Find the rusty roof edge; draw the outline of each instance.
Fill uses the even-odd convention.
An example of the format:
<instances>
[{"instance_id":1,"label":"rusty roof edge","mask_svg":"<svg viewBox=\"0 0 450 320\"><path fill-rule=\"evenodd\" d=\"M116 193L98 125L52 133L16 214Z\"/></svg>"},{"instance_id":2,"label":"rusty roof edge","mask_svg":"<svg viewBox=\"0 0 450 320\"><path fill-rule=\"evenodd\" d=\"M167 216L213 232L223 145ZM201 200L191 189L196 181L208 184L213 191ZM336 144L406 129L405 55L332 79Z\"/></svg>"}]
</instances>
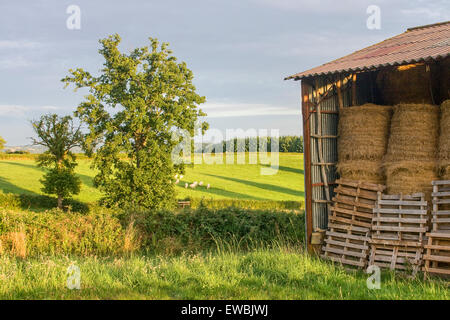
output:
<instances>
[{"instance_id":1,"label":"rusty roof edge","mask_svg":"<svg viewBox=\"0 0 450 320\"><path fill-rule=\"evenodd\" d=\"M369 71L391 66L397 66L414 63L422 62L430 60L437 60L444 59L450 57L450 53L442 55L441 54L434 56L430 56L421 58L398 61L392 63L388 63L369 66L360 68L361 67L354 68L342 69L324 73L326 72L308 74L308 70L301 72L306 75L295 74L284 78L283 80L289 80L293 79L296 81L307 78L321 76L337 74L343 73L354 72ZM309 70L316 69L314 68Z\"/></svg>"},{"instance_id":2,"label":"rusty roof edge","mask_svg":"<svg viewBox=\"0 0 450 320\"><path fill-rule=\"evenodd\" d=\"M439 26L447 24L450 24L450 21L443 21L445 22L441 22L432 24L425 25L414 27L409 28L405 31L407 32L415 30L428 28L433 27Z\"/></svg>"},{"instance_id":3,"label":"rusty roof edge","mask_svg":"<svg viewBox=\"0 0 450 320\"><path fill-rule=\"evenodd\" d=\"M390 37L382 41L361 49L349 54L339 58L332 60L321 65L293 75L284 78L284 80L300 80L303 78L329 74L336 74L351 71L355 71L362 68L353 68L336 70L324 73L325 72L309 74L307 73L319 67L334 63L340 60L353 55L360 52L367 50L380 45L392 39L398 38L399 36L406 35L412 31L437 27L448 24L450 24L450 21L443 22L426 25L409 28L404 32L400 34ZM444 58L450 55L450 52L445 55L440 55L423 57L418 59L413 59L411 63L423 61L429 59L438 59L444 57ZM403 61L396 61L391 63L385 64L379 64L378 67L399 65L404 64ZM369 69L374 69L371 65ZM361 69L367 69L365 66Z\"/></svg>"}]
</instances>

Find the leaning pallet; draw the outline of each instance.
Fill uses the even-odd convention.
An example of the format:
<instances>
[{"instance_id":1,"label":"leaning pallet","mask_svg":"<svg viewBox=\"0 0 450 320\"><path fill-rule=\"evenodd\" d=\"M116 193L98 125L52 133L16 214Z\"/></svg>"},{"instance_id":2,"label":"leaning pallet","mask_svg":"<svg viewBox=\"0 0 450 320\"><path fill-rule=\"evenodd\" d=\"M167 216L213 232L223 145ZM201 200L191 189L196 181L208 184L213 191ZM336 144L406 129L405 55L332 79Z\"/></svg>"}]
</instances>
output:
<instances>
[{"instance_id":1,"label":"leaning pallet","mask_svg":"<svg viewBox=\"0 0 450 320\"><path fill-rule=\"evenodd\" d=\"M370 254L369 265L373 265L394 270L410 270L415 275L420 269L422 262L423 245L428 228L427 203L425 199L425 194L421 193L409 195L385 195L380 192L377 194L378 199L373 211L374 213L372 221L372 234L370 242L371 251Z\"/></svg>"},{"instance_id":2,"label":"leaning pallet","mask_svg":"<svg viewBox=\"0 0 450 320\"><path fill-rule=\"evenodd\" d=\"M325 244L322 248L323 252L322 257L345 265L363 268L367 265L367 258L369 250L369 244L373 211L377 198L377 194L386 188L381 185L373 184L360 181L356 181L340 179L335 182L339 185L335 189L336 194L333 198L333 205L330 209L330 214L328 218L328 229L325 236Z\"/></svg>"},{"instance_id":3,"label":"leaning pallet","mask_svg":"<svg viewBox=\"0 0 450 320\"><path fill-rule=\"evenodd\" d=\"M423 271L426 273L431 273L441 275L450 275L450 233L440 233L435 232L427 234L429 243L425 247L426 251L424 257L424 262L425 260Z\"/></svg>"},{"instance_id":4,"label":"leaning pallet","mask_svg":"<svg viewBox=\"0 0 450 320\"><path fill-rule=\"evenodd\" d=\"M424 272L442 275L450 275L450 193L450 180L443 181L432 181L433 191L432 195L433 199L432 224L432 231L427 234L428 238L428 242L425 246L426 252L424 256L425 264L423 268Z\"/></svg>"},{"instance_id":5,"label":"leaning pallet","mask_svg":"<svg viewBox=\"0 0 450 320\"><path fill-rule=\"evenodd\" d=\"M378 200L373 211L372 228L372 239L383 240L393 240L401 243L401 241L415 241L420 243L424 240L425 234L428 230L427 202L424 193L418 193L410 195L386 195L378 193Z\"/></svg>"},{"instance_id":6,"label":"leaning pallet","mask_svg":"<svg viewBox=\"0 0 450 320\"><path fill-rule=\"evenodd\" d=\"M445 180L441 181L432 181L433 188L432 197L433 201L432 220L432 232L450 232L450 180Z\"/></svg>"},{"instance_id":7,"label":"leaning pallet","mask_svg":"<svg viewBox=\"0 0 450 320\"><path fill-rule=\"evenodd\" d=\"M392 270L411 271L414 276L420 269L423 257L422 255L423 249L423 244L412 241L410 242L403 241L383 240L371 239L370 244L371 249L370 254L369 265L375 265L381 268L384 268Z\"/></svg>"}]
</instances>

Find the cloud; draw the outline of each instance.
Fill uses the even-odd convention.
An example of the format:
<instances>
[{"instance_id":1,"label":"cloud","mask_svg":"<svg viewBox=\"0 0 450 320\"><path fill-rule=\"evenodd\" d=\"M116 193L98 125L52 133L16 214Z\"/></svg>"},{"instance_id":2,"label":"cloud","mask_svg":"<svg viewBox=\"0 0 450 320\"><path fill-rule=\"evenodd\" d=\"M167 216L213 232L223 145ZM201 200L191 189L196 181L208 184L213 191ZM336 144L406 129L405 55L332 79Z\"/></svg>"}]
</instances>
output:
<instances>
[{"instance_id":1,"label":"cloud","mask_svg":"<svg viewBox=\"0 0 450 320\"><path fill-rule=\"evenodd\" d=\"M360 11L361 6L370 4L374 0L368 0L358 1L355 6L355 0L342 0L338 1L334 0L302 0L304 1L296 0L253 0L255 3L271 7L282 10L290 11L294 11L304 13L317 13L321 14L328 13L345 13L356 12ZM383 0L378 0L378 3L383 2Z\"/></svg>"},{"instance_id":2,"label":"cloud","mask_svg":"<svg viewBox=\"0 0 450 320\"><path fill-rule=\"evenodd\" d=\"M1 58L0 61L0 69L11 69L25 67L32 65L31 61L19 56L20 57Z\"/></svg>"},{"instance_id":3,"label":"cloud","mask_svg":"<svg viewBox=\"0 0 450 320\"><path fill-rule=\"evenodd\" d=\"M405 9L401 10L401 13L408 16L412 16L425 17L428 19L433 20L437 22L441 20L448 20L450 17L450 12L444 8L436 7L432 8L426 7L417 7L415 8L409 9Z\"/></svg>"},{"instance_id":4,"label":"cloud","mask_svg":"<svg viewBox=\"0 0 450 320\"><path fill-rule=\"evenodd\" d=\"M51 106L33 106L13 105L0 105L0 116L5 117L23 117L29 115L33 112L47 112L61 110L62 108L63 107Z\"/></svg>"},{"instance_id":5,"label":"cloud","mask_svg":"<svg viewBox=\"0 0 450 320\"><path fill-rule=\"evenodd\" d=\"M0 49L17 49L36 48L41 47L41 43L32 41L24 40L19 40L15 41L9 40L0 40Z\"/></svg>"},{"instance_id":6,"label":"cloud","mask_svg":"<svg viewBox=\"0 0 450 320\"><path fill-rule=\"evenodd\" d=\"M206 103L202 108L207 114L207 118L215 118L238 117L256 116L279 115L300 115L300 109L295 109L286 107L267 104L260 104L238 103Z\"/></svg>"}]
</instances>

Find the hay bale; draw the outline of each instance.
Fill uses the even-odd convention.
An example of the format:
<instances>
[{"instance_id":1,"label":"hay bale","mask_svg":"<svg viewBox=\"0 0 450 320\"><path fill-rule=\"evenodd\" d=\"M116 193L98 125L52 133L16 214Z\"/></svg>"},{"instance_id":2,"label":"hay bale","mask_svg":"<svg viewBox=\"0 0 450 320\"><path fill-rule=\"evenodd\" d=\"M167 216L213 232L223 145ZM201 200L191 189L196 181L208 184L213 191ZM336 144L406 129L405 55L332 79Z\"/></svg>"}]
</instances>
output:
<instances>
[{"instance_id":1,"label":"hay bale","mask_svg":"<svg viewBox=\"0 0 450 320\"><path fill-rule=\"evenodd\" d=\"M341 178L346 179L358 181L362 181L377 184L385 184L385 177L383 173L382 166L382 161L366 160L356 160L354 161L342 161L337 164L337 171Z\"/></svg>"},{"instance_id":2,"label":"hay bale","mask_svg":"<svg viewBox=\"0 0 450 320\"><path fill-rule=\"evenodd\" d=\"M441 180L450 180L450 161L441 161L439 164L439 176Z\"/></svg>"},{"instance_id":3,"label":"hay bale","mask_svg":"<svg viewBox=\"0 0 450 320\"><path fill-rule=\"evenodd\" d=\"M450 100L445 100L440 107L441 111L440 129L439 148L439 152L438 157L440 161L445 161L450 162Z\"/></svg>"},{"instance_id":4,"label":"hay bale","mask_svg":"<svg viewBox=\"0 0 450 320\"><path fill-rule=\"evenodd\" d=\"M432 187L431 181L438 179L435 162L429 161L404 161L385 164L387 194L410 194L420 192L425 193L427 201L431 200Z\"/></svg>"},{"instance_id":5,"label":"hay bale","mask_svg":"<svg viewBox=\"0 0 450 320\"><path fill-rule=\"evenodd\" d=\"M341 111L340 115L338 131L338 155L339 161L366 160L381 160L386 152L390 125L390 121L392 114L392 107L386 106L382 106L371 104L366 104L361 106L345 108Z\"/></svg>"},{"instance_id":6,"label":"hay bale","mask_svg":"<svg viewBox=\"0 0 450 320\"><path fill-rule=\"evenodd\" d=\"M346 108L341 111L338 130L338 158L337 171L341 178L378 184L385 184L385 179L382 169L382 159L386 152L390 125L390 121L392 114L392 107L369 104Z\"/></svg>"},{"instance_id":7,"label":"hay bale","mask_svg":"<svg viewBox=\"0 0 450 320\"><path fill-rule=\"evenodd\" d=\"M434 162L436 160L439 134L439 108L433 105L413 104L401 104L394 107L394 114L391 121L390 135L385 162L417 161L430 161Z\"/></svg>"},{"instance_id":8,"label":"hay bale","mask_svg":"<svg viewBox=\"0 0 450 320\"><path fill-rule=\"evenodd\" d=\"M430 104L434 102L430 91L430 80L433 86L438 86L437 80L432 77L430 78L430 73L435 74L439 71L434 66L430 66L430 72L426 72L426 66L422 64L411 64L382 70L378 73L376 81L378 88L381 93L384 104L393 105L401 103L421 103Z\"/></svg>"}]
</instances>

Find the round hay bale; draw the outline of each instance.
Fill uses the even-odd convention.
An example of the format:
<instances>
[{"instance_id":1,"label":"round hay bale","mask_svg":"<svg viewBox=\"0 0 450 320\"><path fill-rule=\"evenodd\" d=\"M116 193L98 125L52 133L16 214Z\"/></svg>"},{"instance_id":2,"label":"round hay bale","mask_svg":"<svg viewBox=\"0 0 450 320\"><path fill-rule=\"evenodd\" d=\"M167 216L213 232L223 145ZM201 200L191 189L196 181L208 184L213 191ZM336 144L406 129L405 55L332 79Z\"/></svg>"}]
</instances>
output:
<instances>
[{"instance_id":1,"label":"round hay bale","mask_svg":"<svg viewBox=\"0 0 450 320\"><path fill-rule=\"evenodd\" d=\"M438 156L439 160L443 161L448 160L450 163L450 100L447 100L442 103L440 108L441 110L440 131L439 146L439 152Z\"/></svg>"},{"instance_id":2,"label":"round hay bale","mask_svg":"<svg viewBox=\"0 0 450 320\"><path fill-rule=\"evenodd\" d=\"M385 158L385 162L410 161L436 161L439 132L439 108L433 105L411 104L401 104L394 106L394 114L391 121L391 128L387 151Z\"/></svg>"},{"instance_id":3,"label":"round hay bale","mask_svg":"<svg viewBox=\"0 0 450 320\"><path fill-rule=\"evenodd\" d=\"M387 194L410 194L420 192L425 193L427 200L431 200L432 186L431 181L438 179L435 162L427 161L404 161L400 162L385 164Z\"/></svg>"},{"instance_id":4,"label":"round hay bale","mask_svg":"<svg viewBox=\"0 0 450 320\"><path fill-rule=\"evenodd\" d=\"M382 161L362 160L356 160L354 161L349 161L339 162L337 165L337 171L341 178L358 181L362 181L377 184L385 184L385 179L382 168Z\"/></svg>"},{"instance_id":5,"label":"round hay bale","mask_svg":"<svg viewBox=\"0 0 450 320\"><path fill-rule=\"evenodd\" d=\"M441 161L439 165L439 176L440 176L442 180L450 180L450 161Z\"/></svg>"},{"instance_id":6,"label":"round hay bale","mask_svg":"<svg viewBox=\"0 0 450 320\"><path fill-rule=\"evenodd\" d=\"M346 108L341 111L340 115L338 131L338 155L339 161L366 160L381 160L386 152L390 125L390 121L392 114L392 107L369 104Z\"/></svg>"}]
</instances>

